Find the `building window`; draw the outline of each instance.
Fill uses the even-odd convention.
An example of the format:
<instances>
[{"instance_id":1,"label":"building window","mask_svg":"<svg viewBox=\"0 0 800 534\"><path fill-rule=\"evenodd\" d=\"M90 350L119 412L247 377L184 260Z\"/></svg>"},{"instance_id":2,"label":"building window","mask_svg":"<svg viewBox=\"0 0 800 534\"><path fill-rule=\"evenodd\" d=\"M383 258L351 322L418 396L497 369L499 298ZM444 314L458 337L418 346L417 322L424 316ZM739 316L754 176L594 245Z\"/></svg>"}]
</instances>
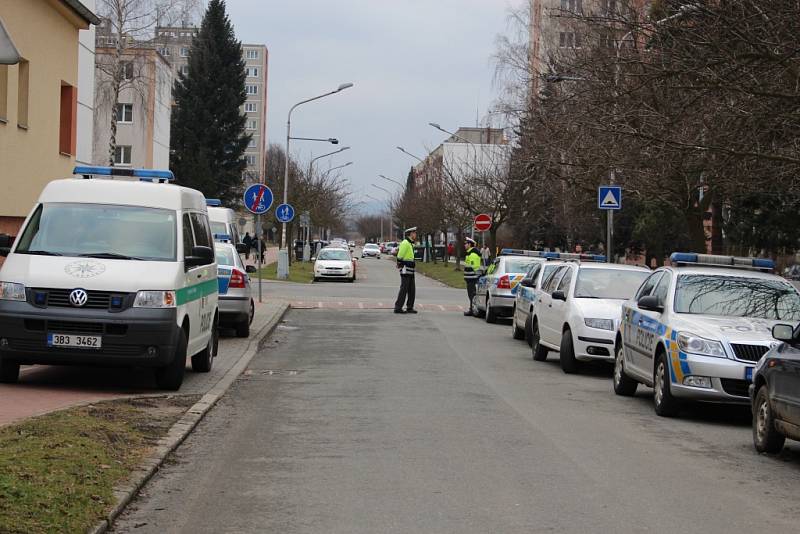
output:
<instances>
[{"instance_id":1,"label":"building window","mask_svg":"<svg viewBox=\"0 0 800 534\"><path fill-rule=\"evenodd\" d=\"M246 162L248 166L255 166L256 164L257 156L253 155L247 155L246 158Z\"/></svg>"},{"instance_id":2,"label":"building window","mask_svg":"<svg viewBox=\"0 0 800 534\"><path fill-rule=\"evenodd\" d=\"M577 13L582 13L582 0L561 0L561 10Z\"/></svg>"},{"instance_id":3,"label":"building window","mask_svg":"<svg viewBox=\"0 0 800 534\"><path fill-rule=\"evenodd\" d=\"M59 152L63 154L72 156L76 154L77 136L77 88L66 83L62 82L60 94L59 146Z\"/></svg>"},{"instance_id":4,"label":"building window","mask_svg":"<svg viewBox=\"0 0 800 534\"><path fill-rule=\"evenodd\" d=\"M244 107L246 113L255 113L257 110L257 104L255 103L245 103Z\"/></svg>"},{"instance_id":5,"label":"building window","mask_svg":"<svg viewBox=\"0 0 800 534\"><path fill-rule=\"evenodd\" d=\"M559 48L581 48L582 42L581 35L576 32L560 32L559 37Z\"/></svg>"},{"instance_id":6,"label":"building window","mask_svg":"<svg viewBox=\"0 0 800 534\"><path fill-rule=\"evenodd\" d=\"M256 67L246 67L246 76L249 77L258 77L258 68Z\"/></svg>"},{"instance_id":7,"label":"building window","mask_svg":"<svg viewBox=\"0 0 800 534\"><path fill-rule=\"evenodd\" d=\"M166 47L163 47L159 49L160 54L167 57L171 55L171 53L170 49Z\"/></svg>"},{"instance_id":8,"label":"building window","mask_svg":"<svg viewBox=\"0 0 800 534\"><path fill-rule=\"evenodd\" d=\"M7 122L7 110L8 88L8 65L0 65L0 122L3 123Z\"/></svg>"},{"instance_id":9,"label":"building window","mask_svg":"<svg viewBox=\"0 0 800 534\"><path fill-rule=\"evenodd\" d=\"M19 127L28 128L29 91L29 62L26 60L20 59L18 66L18 104L17 102L18 117L17 122Z\"/></svg>"},{"instance_id":10,"label":"building window","mask_svg":"<svg viewBox=\"0 0 800 534\"><path fill-rule=\"evenodd\" d=\"M189 48L187 47L181 47L180 49L180 53L181 57L188 57L189 55Z\"/></svg>"},{"instance_id":11,"label":"building window","mask_svg":"<svg viewBox=\"0 0 800 534\"><path fill-rule=\"evenodd\" d=\"M253 138L249 139L248 148L255 148L256 146L256 140Z\"/></svg>"},{"instance_id":12,"label":"building window","mask_svg":"<svg viewBox=\"0 0 800 534\"><path fill-rule=\"evenodd\" d=\"M188 76L189 70L189 69L188 65L182 65L180 68L180 73L185 76Z\"/></svg>"},{"instance_id":13,"label":"building window","mask_svg":"<svg viewBox=\"0 0 800 534\"><path fill-rule=\"evenodd\" d=\"M251 120L248 120L247 123L247 129L250 130L256 130L257 128L257 120L253 120L255 119Z\"/></svg>"},{"instance_id":14,"label":"building window","mask_svg":"<svg viewBox=\"0 0 800 534\"><path fill-rule=\"evenodd\" d=\"M602 12L606 15L611 15L616 14L617 11L616 0L602 0L601 4L602 8Z\"/></svg>"},{"instance_id":15,"label":"building window","mask_svg":"<svg viewBox=\"0 0 800 534\"><path fill-rule=\"evenodd\" d=\"M258 94L258 86L256 85L247 85L245 86L246 92L246 94L250 95L254 95Z\"/></svg>"},{"instance_id":16,"label":"building window","mask_svg":"<svg viewBox=\"0 0 800 534\"><path fill-rule=\"evenodd\" d=\"M128 61L129 62L124 62L120 63L120 67L122 74L122 80L132 80L134 75L134 67L133 63Z\"/></svg>"},{"instance_id":17,"label":"building window","mask_svg":"<svg viewBox=\"0 0 800 534\"><path fill-rule=\"evenodd\" d=\"M115 147L114 160L115 165L131 165L131 146L119 145Z\"/></svg>"},{"instance_id":18,"label":"building window","mask_svg":"<svg viewBox=\"0 0 800 534\"><path fill-rule=\"evenodd\" d=\"M117 104L116 108L117 122L120 123L132 123L133 119L132 115L133 109L132 104Z\"/></svg>"},{"instance_id":19,"label":"building window","mask_svg":"<svg viewBox=\"0 0 800 534\"><path fill-rule=\"evenodd\" d=\"M247 51L246 49L246 59L258 59L259 55L257 50L248 49Z\"/></svg>"}]
</instances>

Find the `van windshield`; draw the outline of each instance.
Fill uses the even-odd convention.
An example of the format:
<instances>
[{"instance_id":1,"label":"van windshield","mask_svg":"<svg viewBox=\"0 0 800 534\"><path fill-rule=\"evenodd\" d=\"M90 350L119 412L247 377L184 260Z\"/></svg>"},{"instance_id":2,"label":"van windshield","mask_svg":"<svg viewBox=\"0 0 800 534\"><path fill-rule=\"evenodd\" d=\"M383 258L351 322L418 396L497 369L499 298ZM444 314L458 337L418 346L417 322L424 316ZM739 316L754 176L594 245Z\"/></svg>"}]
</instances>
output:
<instances>
[{"instance_id":1,"label":"van windshield","mask_svg":"<svg viewBox=\"0 0 800 534\"><path fill-rule=\"evenodd\" d=\"M39 205L19 239L15 253L61 256L86 257L96 257L114 259L134 259L152 261L176 261L176 212L163 209L113 205L66 203L49 203Z\"/></svg>"}]
</instances>

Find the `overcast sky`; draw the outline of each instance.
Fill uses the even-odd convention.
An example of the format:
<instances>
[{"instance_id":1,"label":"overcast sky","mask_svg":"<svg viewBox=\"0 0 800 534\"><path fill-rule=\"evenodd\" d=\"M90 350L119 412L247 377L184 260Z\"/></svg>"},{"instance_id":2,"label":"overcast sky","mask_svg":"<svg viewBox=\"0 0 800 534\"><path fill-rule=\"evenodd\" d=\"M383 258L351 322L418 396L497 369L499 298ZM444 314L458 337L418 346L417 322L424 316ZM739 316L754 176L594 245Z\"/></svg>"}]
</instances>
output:
<instances>
[{"instance_id":1,"label":"overcast sky","mask_svg":"<svg viewBox=\"0 0 800 534\"><path fill-rule=\"evenodd\" d=\"M318 169L353 161L345 175L351 181L354 201L365 200L366 193L380 200L389 195L369 185L373 183L389 189L398 187L377 177L379 173L403 182L414 161L394 148L399 145L422 157L447 137L427 124L435 121L451 131L460 126L475 126L476 112L483 116L494 99L492 55L497 34L506 32L508 7L523 0L227 0L228 11L239 39L246 43L264 44L269 48L268 115L268 141L285 145L287 111L298 101L335 89L342 82L353 82L355 87L298 108L293 114L292 135L300 137L335 137L351 149L335 156L317 161ZM290 151L307 163L310 154L319 155L339 148L326 143L293 141Z\"/></svg>"}]
</instances>

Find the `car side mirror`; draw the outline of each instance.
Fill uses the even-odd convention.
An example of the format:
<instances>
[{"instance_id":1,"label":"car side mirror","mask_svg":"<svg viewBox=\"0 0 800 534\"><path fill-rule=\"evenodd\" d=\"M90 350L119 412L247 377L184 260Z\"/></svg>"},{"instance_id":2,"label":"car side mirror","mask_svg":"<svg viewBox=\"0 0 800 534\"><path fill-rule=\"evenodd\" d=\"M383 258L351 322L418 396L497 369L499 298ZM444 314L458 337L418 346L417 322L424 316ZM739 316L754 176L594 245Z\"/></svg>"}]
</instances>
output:
<instances>
[{"instance_id":1,"label":"car side mirror","mask_svg":"<svg viewBox=\"0 0 800 534\"><path fill-rule=\"evenodd\" d=\"M246 253L248 252L248 248L246 244L242 243L237 243L235 246L238 253L243 254L241 253Z\"/></svg>"},{"instance_id":2,"label":"car side mirror","mask_svg":"<svg viewBox=\"0 0 800 534\"><path fill-rule=\"evenodd\" d=\"M789 342L793 341L794 337L794 330L791 325L783 324L775 324L772 329L772 337L778 340L785 342Z\"/></svg>"},{"instance_id":3,"label":"car side mirror","mask_svg":"<svg viewBox=\"0 0 800 534\"><path fill-rule=\"evenodd\" d=\"M245 268L245 272L249 274L252 274L257 272L257 270L256 266L252 265L246 265Z\"/></svg>"},{"instance_id":4,"label":"car side mirror","mask_svg":"<svg viewBox=\"0 0 800 534\"><path fill-rule=\"evenodd\" d=\"M202 246L193 246L191 252L191 254L185 257L184 262L185 266L190 267L194 267L213 263L215 259L214 251L210 247Z\"/></svg>"},{"instance_id":5,"label":"car side mirror","mask_svg":"<svg viewBox=\"0 0 800 534\"><path fill-rule=\"evenodd\" d=\"M638 307L643 310L652 311L662 313L664 309L660 303L658 297L653 295L648 295L640 298L637 303Z\"/></svg>"},{"instance_id":6,"label":"car side mirror","mask_svg":"<svg viewBox=\"0 0 800 534\"><path fill-rule=\"evenodd\" d=\"M558 300L565 301L567 300L566 296L564 292L560 290L555 290L551 295L554 300Z\"/></svg>"}]
</instances>

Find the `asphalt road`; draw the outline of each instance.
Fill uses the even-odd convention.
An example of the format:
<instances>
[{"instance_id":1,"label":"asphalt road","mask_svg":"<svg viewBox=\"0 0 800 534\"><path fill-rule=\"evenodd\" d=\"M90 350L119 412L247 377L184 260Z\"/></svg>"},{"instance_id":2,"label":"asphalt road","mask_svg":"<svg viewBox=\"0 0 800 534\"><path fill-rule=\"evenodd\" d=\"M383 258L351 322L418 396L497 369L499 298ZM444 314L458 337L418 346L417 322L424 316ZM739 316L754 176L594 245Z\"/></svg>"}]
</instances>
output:
<instances>
[{"instance_id":1,"label":"asphalt road","mask_svg":"<svg viewBox=\"0 0 800 534\"><path fill-rule=\"evenodd\" d=\"M509 324L491 325L450 311L399 317L386 310L294 310L235 385L120 520L115 532L137 533L264 532L274 533L479 532L679 532L730 533L759 531L798 532L800 447L794 442L778 457L760 456L752 449L748 411L740 408L698 407L680 419L657 418L649 390L632 399L613 396L609 369L599 367L582 376L564 375L553 356L548 362L532 362L527 344L512 340ZM357 289L369 292L371 280L379 287L394 274L390 262L370 264L371 277L352 286L339 283L341 299ZM442 295L458 300L460 292L441 288Z\"/></svg>"}]
</instances>

